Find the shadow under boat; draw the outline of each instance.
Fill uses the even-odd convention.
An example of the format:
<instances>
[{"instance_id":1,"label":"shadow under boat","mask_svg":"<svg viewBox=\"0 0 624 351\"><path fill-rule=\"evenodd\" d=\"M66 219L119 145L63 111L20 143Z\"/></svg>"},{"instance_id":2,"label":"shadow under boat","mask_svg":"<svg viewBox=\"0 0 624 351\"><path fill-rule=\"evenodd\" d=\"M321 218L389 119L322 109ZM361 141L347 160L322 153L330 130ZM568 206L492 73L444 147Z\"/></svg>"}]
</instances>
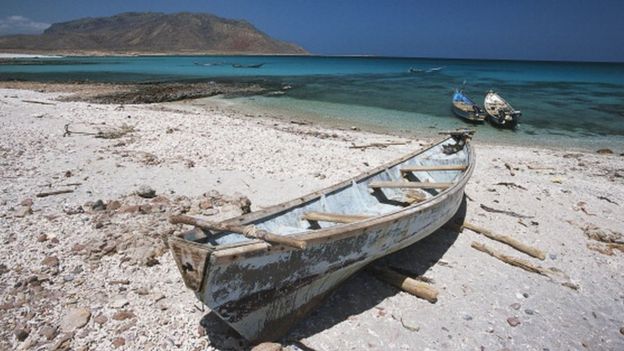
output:
<instances>
[{"instance_id":1,"label":"shadow under boat","mask_svg":"<svg viewBox=\"0 0 624 351\"><path fill-rule=\"evenodd\" d=\"M360 271L349 278L326 296L323 302L304 319L300 321L283 337L278 341L283 345L293 345L303 350L313 350L298 341L310 337L346 320L351 316L359 314L377 306L384 300L397 294L400 290L377 279L367 271ZM463 223L466 215L467 202L464 194L459 208L455 215L444 225L427 237L414 244L392 254L381 258L370 264L387 266L411 277L422 276L439 261L454 243L459 235L458 223ZM249 349L252 345L213 312L209 311L202 319L200 323L212 345L218 349L229 350L240 350ZM416 257L419 259L403 259Z\"/></svg>"}]
</instances>

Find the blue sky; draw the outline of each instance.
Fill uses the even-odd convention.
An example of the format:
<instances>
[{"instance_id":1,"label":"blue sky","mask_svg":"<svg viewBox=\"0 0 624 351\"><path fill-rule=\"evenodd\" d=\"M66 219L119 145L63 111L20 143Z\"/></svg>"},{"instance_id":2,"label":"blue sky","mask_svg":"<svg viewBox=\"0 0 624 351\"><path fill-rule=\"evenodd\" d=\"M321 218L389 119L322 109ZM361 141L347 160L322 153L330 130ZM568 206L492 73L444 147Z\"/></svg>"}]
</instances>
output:
<instances>
[{"instance_id":1,"label":"blue sky","mask_svg":"<svg viewBox=\"0 0 624 351\"><path fill-rule=\"evenodd\" d=\"M127 11L182 12L207 12L229 18L246 19L271 36L296 43L316 54L362 54L396 56L466 58L487 58L584 61L624 61L624 0L475 0L471 1L441 0L375 0L210 0L206 1L172 0L113 0L101 1L79 0L3 0L0 9L0 34L41 32L47 24L85 17L107 16Z\"/></svg>"}]
</instances>

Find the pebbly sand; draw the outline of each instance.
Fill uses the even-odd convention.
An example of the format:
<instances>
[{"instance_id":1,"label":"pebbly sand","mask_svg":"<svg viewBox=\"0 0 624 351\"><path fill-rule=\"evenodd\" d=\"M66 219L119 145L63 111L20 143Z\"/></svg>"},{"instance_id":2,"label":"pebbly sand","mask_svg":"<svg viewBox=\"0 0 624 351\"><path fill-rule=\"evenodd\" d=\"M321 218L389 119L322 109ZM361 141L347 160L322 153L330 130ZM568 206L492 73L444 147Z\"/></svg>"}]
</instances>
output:
<instances>
[{"instance_id":1,"label":"pebbly sand","mask_svg":"<svg viewBox=\"0 0 624 351\"><path fill-rule=\"evenodd\" d=\"M256 210L325 187L428 143L387 135L298 124L241 113L214 98L201 106L188 101L142 105L108 105L58 100L69 93L3 88L0 93L0 349L167 350L243 349L251 347L197 301L184 285L165 243L167 237L184 228L167 224L168 214L185 212L207 215L220 220L238 214L245 196ZM350 279L280 341L287 349L340 350L350 349L413 350L481 349L488 350L620 350L624 349L624 251L592 238L608 237L621 244L624 231L624 157L620 155L480 144L476 134L477 167L467 187L466 218L470 221L548 252L543 262L470 231L439 230L425 240L385 259L391 265L430 279L440 295L435 305L395 289L363 271ZM569 285L513 267L470 247L473 240L544 267L554 267L569 277ZM352 144L406 140L407 144L354 151ZM72 192L41 197L35 195L57 190ZM507 215L486 209L510 211ZM72 134L64 137L65 125Z\"/></svg>"}]
</instances>

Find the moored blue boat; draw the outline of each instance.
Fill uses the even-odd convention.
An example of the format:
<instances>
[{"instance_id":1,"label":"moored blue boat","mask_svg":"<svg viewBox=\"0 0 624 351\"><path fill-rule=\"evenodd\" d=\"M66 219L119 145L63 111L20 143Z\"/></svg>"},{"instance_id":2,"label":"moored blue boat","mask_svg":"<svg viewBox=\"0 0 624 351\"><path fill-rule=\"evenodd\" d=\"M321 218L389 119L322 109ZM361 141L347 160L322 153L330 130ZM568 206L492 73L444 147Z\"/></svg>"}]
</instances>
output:
<instances>
[{"instance_id":1,"label":"moored blue boat","mask_svg":"<svg viewBox=\"0 0 624 351\"><path fill-rule=\"evenodd\" d=\"M462 90L456 89L452 99L452 109L455 114L460 117L466 120L473 122L483 122L486 117L486 113L475 103L467 96L463 92Z\"/></svg>"}]
</instances>

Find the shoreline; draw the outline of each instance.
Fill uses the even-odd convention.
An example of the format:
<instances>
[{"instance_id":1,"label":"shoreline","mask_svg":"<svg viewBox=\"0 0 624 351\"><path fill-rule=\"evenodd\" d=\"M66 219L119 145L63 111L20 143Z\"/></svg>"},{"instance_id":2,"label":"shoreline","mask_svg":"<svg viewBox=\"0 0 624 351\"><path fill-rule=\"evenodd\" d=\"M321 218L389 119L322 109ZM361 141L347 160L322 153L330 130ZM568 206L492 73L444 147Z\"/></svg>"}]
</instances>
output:
<instances>
[{"instance_id":1,"label":"shoreline","mask_svg":"<svg viewBox=\"0 0 624 351\"><path fill-rule=\"evenodd\" d=\"M64 56L56 55L43 54L31 53L0 53L0 59L14 59L35 58L60 58Z\"/></svg>"},{"instance_id":2,"label":"shoreline","mask_svg":"<svg viewBox=\"0 0 624 351\"><path fill-rule=\"evenodd\" d=\"M42 53L36 50L14 50L16 51L0 53L0 58L5 57L10 58L14 56L18 58L28 55L40 57L60 57L64 56L69 57L108 57L161 56L266 56L307 56L325 58L363 58L386 59L405 59L428 60L475 61L508 62L529 62L542 63L565 64L612 64L616 65L623 64L624 62L620 61L585 61L551 60L527 59L486 58L470 57L464 58L442 57L395 56L387 56L371 54L317 54L311 53L303 54L255 53L250 53L242 52L238 53L208 52L203 51L199 52L192 51L188 52L160 52L156 53L148 52L140 52L124 51L120 52L108 51L108 52L88 50L84 51L68 51L48 52Z\"/></svg>"},{"instance_id":3,"label":"shoreline","mask_svg":"<svg viewBox=\"0 0 624 351\"><path fill-rule=\"evenodd\" d=\"M394 136L300 124L232 111L222 105L194 106L191 101L148 104L104 104L58 99L71 93L0 88L0 235L0 305L0 349L47 348L65 344L73 349L109 350L122 345L125 350L162 349L244 349L250 346L208 310L202 309L191 290L186 289L166 244L167 237L186 229L166 222L170 214L200 214L217 221L239 215L242 197L250 198L252 211L292 199L349 178L426 145L426 141L407 140ZM595 233L624 237L624 157L530 147L490 147L476 142L477 165L465 191L467 220L546 251L545 261L538 261L467 230L458 235L442 229L421 242L386 258L388 263L429 279L441 295L435 305L401 292L361 272L342 284L321 306L293 328L280 342L293 350L299 344L314 349L479 349L579 349L620 349L624 347L624 269L624 252L612 250ZM472 241L486 243L500 251L544 267L554 267L568 276L577 290L501 262L470 247ZM352 144L406 141L384 148L351 149ZM41 197L35 195L60 189L71 190L63 194ZM143 185L156 191L155 197L143 198ZM96 137L98 132L109 133L107 138ZM68 127L74 134L63 136Z\"/></svg>"},{"instance_id":4,"label":"shoreline","mask_svg":"<svg viewBox=\"0 0 624 351\"><path fill-rule=\"evenodd\" d=\"M397 130L359 121L354 121L334 116L322 116L312 113L299 111L287 116L288 109L273 106L269 107L256 105L252 103L243 103L218 96L214 96L195 100L179 101L179 103L187 103L199 106L205 101L207 106L213 104L226 106L235 114L248 115L253 111L262 118L269 118L280 121L296 121L331 129L363 131L381 135L418 140L436 135L440 132L447 131L448 129L440 129L435 126L431 126L424 131ZM480 145L494 147L498 146L524 148L538 148L546 150L559 151L566 150L578 152L594 153L602 149L609 149L615 154L624 155L624 144L620 145L608 142L598 145L590 144L578 144L572 136L566 136L568 144L554 142L547 144L534 144L534 140L516 141L502 138L496 141L490 140L480 140L479 128L484 126L487 122L481 125L462 124L464 128L476 130L474 141ZM498 130L499 133L509 133L509 130Z\"/></svg>"},{"instance_id":5,"label":"shoreline","mask_svg":"<svg viewBox=\"0 0 624 351\"><path fill-rule=\"evenodd\" d=\"M354 121L336 116L326 116L301 110L288 115L291 111L282 106L272 106L260 105L251 101L283 90L275 84L262 85L257 82L240 83L223 80L216 80L199 83L121 83L61 82L32 82L0 81L0 88L33 90L48 92L60 92L70 94L61 99L68 101L80 101L109 104L127 104L174 103L210 109L216 106L227 110L233 115L244 115L250 117L268 118L284 122L299 122L310 125L317 125L324 128L344 130L365 131L383 136L413 139L427 138L433 133L441 132L433 126L428 127L429 131L396 130L361 121ZM537 145L529 137L524 141L516 141L502 137L498 140L479 141L479 128L490 127L483 125L463 124L465 128L477 130L476 143L487 146L537 147L555 151L567 150L582 152L595 152L602 149L609 149L615 154L624 155L624 144L619 147L607 141L596 145L588 142L578 144L572 136L566 136L564 142L541 143ZM509 133L506 129L496 133Z\"/></svg>"}]
</instances>

